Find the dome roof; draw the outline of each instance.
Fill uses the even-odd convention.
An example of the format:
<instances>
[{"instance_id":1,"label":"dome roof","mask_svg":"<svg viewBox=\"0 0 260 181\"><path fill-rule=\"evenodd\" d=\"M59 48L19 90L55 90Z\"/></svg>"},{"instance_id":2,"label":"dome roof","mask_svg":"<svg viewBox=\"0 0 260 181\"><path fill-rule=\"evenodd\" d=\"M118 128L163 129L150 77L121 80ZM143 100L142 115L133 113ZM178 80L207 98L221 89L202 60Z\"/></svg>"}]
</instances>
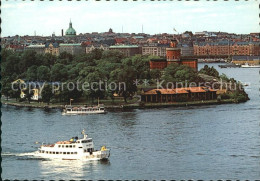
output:
<instances>
[{"instance_id":1,"label":"dome roof","mask_svg":"<svg viewBox=\"0 0 260 181\"><path fill-rule=\"evenodd\" d=\"M75 36L76 35L76 31L75 30L72 26L72 24L70 21L69 27L66 31L65 35L66 33L66 36Z\"/></svg>"}]
</instances>

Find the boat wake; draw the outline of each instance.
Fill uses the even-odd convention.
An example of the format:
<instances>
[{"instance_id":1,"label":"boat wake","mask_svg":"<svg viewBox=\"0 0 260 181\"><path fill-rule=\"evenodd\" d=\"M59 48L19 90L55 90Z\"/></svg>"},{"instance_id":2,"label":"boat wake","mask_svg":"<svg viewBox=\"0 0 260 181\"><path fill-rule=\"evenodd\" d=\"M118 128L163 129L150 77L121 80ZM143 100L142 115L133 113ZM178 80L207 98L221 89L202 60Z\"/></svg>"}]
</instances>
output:
<instances>
[{"instance_id":1,"label":"boat wake","mask_svg":"<svg viewBox=\"0 0 260 181\"><path fill-rule=\"evenodd\" d=\"M15 157L19 160L43 160L41 157L38 157L38 151L33 151L35 152L18 153L13 153L7 152L1 153L2 158Z\"/></svg>"}]
</instances>

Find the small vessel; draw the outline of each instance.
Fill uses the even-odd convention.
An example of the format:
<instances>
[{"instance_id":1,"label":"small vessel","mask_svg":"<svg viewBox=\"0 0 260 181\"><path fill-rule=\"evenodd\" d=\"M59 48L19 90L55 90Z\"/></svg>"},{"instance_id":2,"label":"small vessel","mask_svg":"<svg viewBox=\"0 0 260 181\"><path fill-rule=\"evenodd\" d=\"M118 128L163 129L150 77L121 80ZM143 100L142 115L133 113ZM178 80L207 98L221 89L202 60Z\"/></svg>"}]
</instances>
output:
<instances>
[{"instance_id":1,"label":"small vessel","mask_svg":"<svg viewBox=\"0 0 260 181\"><path fill-rule=\"evenodd\" d=\"M82 131L83 137L83 138L79 139L78 137L73 137L68 141L59 141L54 144L42 145L41 146L37 154L40 157L53 159L72 160L101 160L108 159L110 155L110 150L108 149L104 146L102 146L100 150L94 150L94 145L92 140L93 139L88 137L84 130Z\"/></svg>"},{"instance_id":2,"label":"small vessel","mask_svg":"<svg viewBox=\"0 0 260 181\"><path fill-rule=\"evenodd\" d=\"M106 113L105 108L105 107L100 105L96 106L88 106L90 107L85 106L77 107L69 105L66 105L64 109L63 110L62 115L70 115L87 114L102 114Z\"/></svg>"},{"instance_id":3,"label":"small vessel","mask_svg":"<svg viewBox=\"0 0 260 181\"><path fill-rule=\"evenodd\" d=\"M241 68L260 68L260 65L250 65L247 63L243 64L245 65L241 65Z\"/></svg>"},{"instance_id":4,"label":"small vessel","mask_svg":"<svg viewBox=\"0 0 260 181\"><path fill-rule=\"evenodd\" d=\"M228 63L224 65L219 65L220 68L236 68L241 66L233 63Z\"/></svg>"},{"instance_id":5,"label":"small vessel","mask_svg":"<svg viewBox=\"0 0 260 181\"><path fill-rule=\"evenodd\" d=\"M65 105L65 108L63 110L62 115L70 115L87 114L102 114L106 113L105 108L103 104L99 104L99 98L98 101L98 105L96 106L79 106L81 107L73 106L71 105L71 101L74 99L70 99L70 105Z\"/></svg>"}]
</instances>

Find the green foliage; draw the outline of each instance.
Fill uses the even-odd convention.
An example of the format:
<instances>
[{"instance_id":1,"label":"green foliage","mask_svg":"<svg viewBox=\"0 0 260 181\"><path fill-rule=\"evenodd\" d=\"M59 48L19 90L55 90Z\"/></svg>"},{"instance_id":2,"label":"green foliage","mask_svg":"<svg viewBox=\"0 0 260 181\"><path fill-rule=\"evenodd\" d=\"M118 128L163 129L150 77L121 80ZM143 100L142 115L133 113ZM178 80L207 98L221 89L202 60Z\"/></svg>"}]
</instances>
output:
<instances>
[{"instance_id":1,"label":"green foliage","mask_svg":"<svg viewBox=\"0 0 260 181\"><path fill-rule=\"evenodd\" d=\"M169 82L173 83L174 85L181 84L183 85L193 83L199 83L201 80L201 78L199 77L197 72L193 69L192 68L185 65L179 65L176 63L172 63L174 64L171 64L164 69L164 74L162 77L164 81L164 85L168 83Z\"/></svg>"},{"instance_id":2,"label":"green foliage","mask_svg":"<svg viewBox=\"0 0 260 181\"><path fill-rule=\"evenodd\" d=\"M210 67L207 65L205 65L204 68L203 68L198 72L204 74L218 78L219 78L219 72L213 67L214 66Z\"/></svg>"},{"instance_id":3,"label":"green foliage","mask_svg":"<svg viewBox=\"0 0 260 181\"><path fill-rule=\"evenodd\" d=\"M42 100L43 102L48 103L49 106L49 104L51 99L54 95L52 91L52 87L48 84L45 83L45 84L41 92Z\"/></svg>"}]
</instances>

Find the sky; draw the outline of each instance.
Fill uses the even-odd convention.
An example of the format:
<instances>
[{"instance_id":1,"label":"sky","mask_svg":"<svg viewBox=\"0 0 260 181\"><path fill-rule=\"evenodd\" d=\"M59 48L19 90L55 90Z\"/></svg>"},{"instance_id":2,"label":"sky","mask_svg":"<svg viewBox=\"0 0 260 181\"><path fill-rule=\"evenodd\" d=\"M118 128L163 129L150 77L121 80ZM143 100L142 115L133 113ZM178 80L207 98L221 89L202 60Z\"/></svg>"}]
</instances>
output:
<instances>
[{"instance_id":1,"label":"sky","mask_svg":"<svg viewBox=\"0 0 260 181\"><path fill-rule=\"evenodd\" d=\"M22 36L27 35L32 35L36 32L37 35L49 36L54 32L57 36L61 36L61 28L65 32L69 25L70 18L77 33L107 32L111 28L118 33L141 33L143 24L143 32L148 34L169 33L177 33L172 30L175 28L178 34L187 31L197 32L206 31L219 31L231 33L244 34L260 31L259 22L259 1L217 1L210 1L202 0L197 2L193 1L134 1L124 1L120 0L116 1L95 1L91 0L85 1L60 1L56 0L52 1L18 1L2 1L1 12L2 23L0 28L2 28L1 37L18 35Z\"/></svg>"}]
</instances>

